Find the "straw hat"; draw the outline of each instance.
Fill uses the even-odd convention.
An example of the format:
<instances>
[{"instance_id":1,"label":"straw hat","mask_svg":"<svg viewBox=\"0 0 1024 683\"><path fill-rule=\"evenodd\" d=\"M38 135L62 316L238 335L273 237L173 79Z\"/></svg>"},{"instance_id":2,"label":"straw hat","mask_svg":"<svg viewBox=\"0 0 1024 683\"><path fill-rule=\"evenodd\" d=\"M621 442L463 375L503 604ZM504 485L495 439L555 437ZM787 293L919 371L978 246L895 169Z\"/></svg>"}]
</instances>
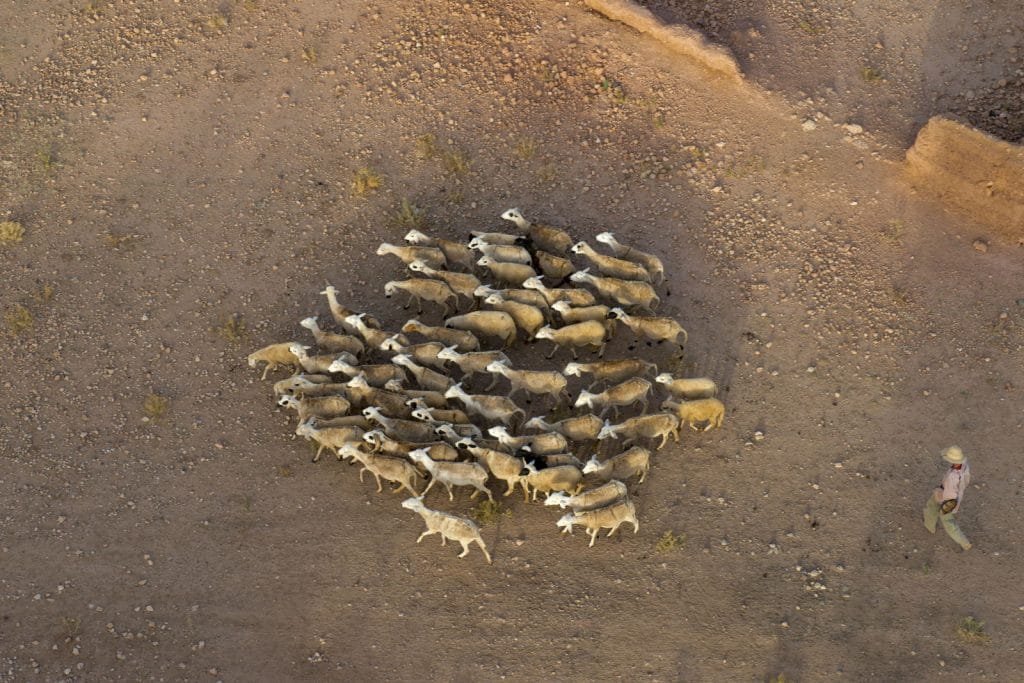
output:
<instances>
[{"instance_id":1,"label":"straw hat","mask_svg":"<svg viewBox=\"0 0 1024 683\"><path fill-rule=\"evenodd\" d=\"M965 460L962 450L957 446L953 445L943 450L941 454L943 459L947 462L953 464L962 464Z\"/></svg>"}]
</instances>

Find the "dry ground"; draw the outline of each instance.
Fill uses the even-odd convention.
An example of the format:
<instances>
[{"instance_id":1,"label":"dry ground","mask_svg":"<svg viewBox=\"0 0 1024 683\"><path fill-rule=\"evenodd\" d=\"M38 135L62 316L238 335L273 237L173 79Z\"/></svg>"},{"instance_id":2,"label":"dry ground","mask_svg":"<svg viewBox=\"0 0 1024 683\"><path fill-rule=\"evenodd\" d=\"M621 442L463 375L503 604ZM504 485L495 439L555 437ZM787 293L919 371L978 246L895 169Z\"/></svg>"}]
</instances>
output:
<instances>
[{"instance_id":1,"label":"dry ground","mask_svg":"<svg viewBox=\"0 0 1024 683\"><path fill-rule=\"evenodd\" d=\"M0 680L529 680L544 676L566 680L905 680L946 676L1020 680L1024 667L1019 529L1023 294L1020 248L992 239L985 253L970 248L985 229L910 194L898 175L903 126L853 136L822 119L805 131L807 112L774 93L722 83L574 2L470 3L138 2L6 3L0 7L0 210L26 226L22 243L1 248L4 315L23 305L31 314L31 329L4 329L0 404ZM718 380L729 408L725 428L664 449L637 497L642 529L587 547L582 536L558 536L551 511L513 501L511 515L484 529L494 565L428 541L416 546L421 520L329 458L315 465L243 357L253 347L299 335L298 319L327 309L318 293L328 279L353 303L398 324L405 316L385 305L380 283L399 274L396 264L369 255L381 240L398 241L407 228L395 216L404 198L423 209L433 232L450 237L501 224L496 215L511 205L587 237L605 228L662 255L671 273L665 307L689 328L688 368ZM961 521L976 548L966 554L922 529L918 511L941 472L937 451L955 441L971 456L976 476ZM987 643L958 639L957 623L968 614L984 621ZM382 188L358 197L350 184L362 166L381 174ZM683 548L660 554L654 547L666 530L687 534ZM164 416L145 420L143 403L151 393L170 400ZM214 332L237 313L247 328L238 342ZM827 79L829 65L808 60L806 71Z\"/></svg>"}]
</instances>

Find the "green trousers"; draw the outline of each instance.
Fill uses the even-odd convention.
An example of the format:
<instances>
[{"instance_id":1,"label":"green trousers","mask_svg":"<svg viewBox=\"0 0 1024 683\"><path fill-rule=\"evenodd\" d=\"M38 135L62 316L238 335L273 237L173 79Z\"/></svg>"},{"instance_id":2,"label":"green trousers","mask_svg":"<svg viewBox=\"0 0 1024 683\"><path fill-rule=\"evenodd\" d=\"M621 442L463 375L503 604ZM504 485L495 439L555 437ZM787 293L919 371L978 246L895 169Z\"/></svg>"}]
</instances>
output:
<instances>
[{"instance_id":1,"label":"green trousers","mask_svg":"<svg viewBox=\"0 0 1024 683\"><path fill-rule=\"evenodd\" d=\"M959 527L956 520L956 512L946 514L942 514L940 508L939 503L935 501L934 496L929 496L928 500L924 508L923 513L924 525L928 531L934 533L937 521L941 520L942 525L948 535L958 544L965 549L970 546L970 543Z\"/></svg>"}]
</instances>

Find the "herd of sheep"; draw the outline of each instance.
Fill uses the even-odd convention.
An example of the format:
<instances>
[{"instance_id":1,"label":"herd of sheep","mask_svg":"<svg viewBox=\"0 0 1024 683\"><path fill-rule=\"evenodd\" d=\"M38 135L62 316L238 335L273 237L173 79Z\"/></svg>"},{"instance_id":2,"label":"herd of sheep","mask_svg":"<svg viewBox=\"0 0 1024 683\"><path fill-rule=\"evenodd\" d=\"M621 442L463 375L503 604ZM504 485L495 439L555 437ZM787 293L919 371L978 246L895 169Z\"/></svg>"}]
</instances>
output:
<instances>
[{"instance_id":1,"label":"herd of sheep","mask_svg":"<svg viewBox=\"0 0 1024 683\"><path fill-rule=\"evenodd\" d=\"M610 232L595 236L612 254L603 254L555 227L528 222L516 208L501 215L515 225L515 232L473 232L467 244L431 237L414 229L405 236L407 245L380 244L377 254L398 256L413 276L385 283L385 297L406 295L422 316L424 301L440 307L443 323L434 327L412 318L397 331L385 330L378 319L342 306L330 284L323 292L339 332L322 329L314 316L299 323L311 333L317 348L295 341L272 344L247 356L250 367L265 362L263 376L282 366L294 374L273 384L278 403L298 412L296 434L316 442L315 463L325 448L361 464L360 477L371 472L381 492L383 479L413 494L401 504L423 516L427 529L416 541L435 533L462 544L464 558L475 541L490 563L491 556L473 520L426 507L423 497L439 482L454 501L453 487L468 487L494 501L488 481L505 482L507 496L520 486L527 501L545 493L544 504L571 509L556 522L567 533L577 524L587 529L592 547L601 528L614 531L626 521L639 530L635 509L623 480L645 480L652 454L641 442L663 447L670 436L678 441L681 424L706 430L721 426L725 411L709 378L676 378L639 357L604 361L604 350L622 325L632 333L630 351L666 343L682 351L688 334L675 319L653 315L660 300L654 288L666 279L661 259L618 242ZM529 343L547 339L553 346L548 358L564 348L573 358L562 371L516 368L505 352L522 338ZM514 399L525 394L527 406L544 411L575 407L576 415L550 423ZM657 412L648 412L649 397L656 386L668 395ZM614 439L626 449L602 460L603 445ZM599 358L593 362L578 362L577 349L591 348ZM572 394L569 379L586 377L590 385ZM611 411L617 421L622 410L640 412L614 424L604 417ZM510 384L505 395L489 393L504 379ZM580 270L571 258L578 256L590 265ZM472 384L485 381L489 384L471 394ZM455 316L464 298L469 312Z\"/></svg>"}]
</instances>

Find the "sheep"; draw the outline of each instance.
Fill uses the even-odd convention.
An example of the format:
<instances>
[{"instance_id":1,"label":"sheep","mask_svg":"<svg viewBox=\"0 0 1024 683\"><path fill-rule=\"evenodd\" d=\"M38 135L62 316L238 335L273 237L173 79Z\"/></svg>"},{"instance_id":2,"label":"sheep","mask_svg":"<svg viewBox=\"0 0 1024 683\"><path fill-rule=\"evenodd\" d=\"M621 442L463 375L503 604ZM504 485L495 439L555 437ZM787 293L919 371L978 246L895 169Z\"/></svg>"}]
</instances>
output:
<instances>
[{"instance_id":1,"label":"sheep","mask_svg":"<svg viewBox=\"0 0 1024 683\"><path fill-rule=\"evenodd\" d=\"M483 255L492 258L493 260L508 263L514 263L526 265L531 265L533 260L528 250L521 246L515 245L499 245L491 244L477 238L473 238L468 244L469 248L479 252Z\"/></svg>"},{"instance_id":2,"label":"sheep","mask_svg":"<svg viewBox=\"0 0 1024 683\"><path fill-rule=\"evenodd\" d=\"M541 417L533 417L522 426L525 428L538 429L550 432L557 432L572 441L583 442L597 440L604 425L603 421L595 415L588 414L582 416L570 417L554 423L548 423Z\"/></svg>"},{"instance_id":3,"label":"sheep","mask_svg":"<svg viewBox=\"0 0 1024 683\"><path fill-rule=\"evenodd\" d=\"M725 407L720 400L713 398L705 398L696 400L677 402L667 399L661 404L662 410L669 410L682 422L687 423L694 431L698 431L695 424L701 422L708 422L702 431L707 431L711 429L721 427L724 419Z\"/></svg>"},{"instance_id":4,"label":"sheep","mask_svg":"<svg viewBox=\"0 0 1024 683\"><path fill-rule=\"evenodd\" d=\"M389 353L407 355L416 362L425 365L430 365L439 369L444 369L444 361L437 358L437 354L445 347L442 343L434 341L406 346L399 343L396 337L391 337L382 344L378 349Z\"/></svg>"},{"instance_id":5,"label":"sheep","mask_svg":"<svg viewBox=\"0 0 1024 683\"><path fill-rule=\"evenodd\" d=\"M378 429L370 429L363 434L362 439L372 447L373 452L383 453L388 455L407 458L410 451L418 449L425 449L432 460L453 462L459 459L459 453L454 446L444 441L414 442L409 442L393 439Z\"/></svg>"},{"instance_id":6,"label":"sheep","mask_svg":"<svg viewBox=\"0 0 1024 683\"><path fill-rule=\"evenodd\" d=\"M567 364L563 371L565 375L581 377L583 373L592 375L593 380L587 391L591 391L600 382L617 383L633 377L638 377L657 370L657 365L638 359L623 359L619 360L585 363L571 362Z\"/></svg>"},{"instance_id":7,"label":"sheep","mask_svg":"<svg viewBox=\"0 0 1024 683\"><path fill-rule=\"evenodd\" d=\"M632 476L639 475L638 484L643 482L650 468L650 451L646 448L635 446L612 457L601 463L595 454L584 466L582 472L586 474L594 473L601 479L605 481L612 479L626 479Z\"/></svg>"},{"instance_id":8,"label":"sheep","mask_svg":"<svg viewBox=\"0 0 1024 683\"><path fill-rule=\"evenodd\" d=\"M255 351L247 356L249 366L255 368L258 361L266 363L261 379L265 379L269 371L274 370L283 365L291 367L293 371L299 367L299 359L292 349L296 345L294 341L284 343L272 344Z\"/></svg>"},{"instance_id":9,"label":"sheep","mask_svg":"<svg viewBox=\"0 0 1024 683\"><path fill-rule=\"evenodd\" d=\"M478 298L483 299L493 294L501 294L504 300L531 305L543 310L547 310L549 306L547 299L540 292L530 289L503 289L499 290L487 285L481 285L474 290L474 296Z\"/></svg>"},{"instance_id":10,"label":"sheep","mask_svg":"<svg viewBox=\"0 0 1024 683\"><path fill-rule=\"evenodd\" d=\"M505 346L512 345L516 339L516 325L514 319L508 314L501 311L474 311L472 312L447 318L444 322L444 327L469 331L480 335L495 337L502 340Z\"/></svg>"},{"instance_id":11,"label":"sheep","mask_svg":"<svg viewBox=\"0 0 1024 683\"><path fill-rule=\"evenodd\" d=\"M440 462L432 460L428 455L426 449L421 448L410 452L409 457L416 463L424 467L431 476L431 480L423 492L424 496L438 480L447 488L450 500L454 500L452 486L472 486L476 489L470 497L474 500L478 492L484 492L489 500L493 502L492 494L485 484L488 478L488 472L483 466L474 462Z\"/></svg>"},{"instance_id":12,"label":"sheep","mask_svg":"<svg viewBox=\"0 0 1024 683\"><path fill-rule=\"evenodd\" d=\"M275 398L279 398L283 395L291 395L303 389L317 386L317 385L331 382L332 378L328 375L312 374L297 374L275 382L273 386L273 391Z\"/></svg>"},{"instance_id":13,"label":"sheep","mask_svg":"<svg viewBox=\"0 0 1024 683\"><path fill-rule=\"evenodd\" d=\"M606 342L605 337L606 329L603 324L596 321L585 321L583 322L565 326L556 329L549 326L544 327L537 331L535 338L551 340L554 345L552 352L545 357L550 359L557 351L560 346L568 346L573 358L577 360L576 347L589 346L596 348L598 357L603 357L604 350Z\"/></svg>"},{"instance_id":14,"label":"sheep","mask_svg":"<svg viewBox=\"0 0 1024 683\"><path fill-rule=\"evenodd\" d=\"M536 307L526 304L505 300L499 292L495 292L484 299L484 303L499 311L509 314L515 322L517 327L525 332L529 340L533 340L535 333L546 323L546 318L542 310Z\"/></svg>"},{"instance_id":15,"label":"sheep","mask_svg":"<svg viewBox=\"0 0 1024 683\"><path fill-rule=\"evenodd\" d=\"M470 240L477 239L489 244L496 245L518 245L522 246L527 240L526 236L506 233L496 232L470 231L469 236Z\"/></svg>"},{"instance_id":16,"label":"sheep","mask_svg":"<svg viewBox=\"0 0 1024 683\"><path fill-rule=\"evenodd\" d=\"M597 509L580 512L568 512L555 524L562 528L564 533L571 533L573 526L577 524L586 527L591 539L588 547L592 547L600 530L604 528L609 528L609 537L625 522L631 523L634 527L634 533L638 532L638 524L634 503L627 499Z\"/></svg>"},{"instance_id":17,"label":"sheep","mask_svg":"<svg viewBox=\"0 0 1024 683\"><path fill-rule=\"evenodd\" d=\"M598 436L598 440L625 437L623 445L628 446L638 439L643 438L662 438L658 450L664 447L670 435L678 442L680 422L676 416L668 413L642 415L628 419L621 423L614 425L606 421Z\"/></svg>"},{"instance_id":18,"label":"sheep","mask_svg":"<svg viewBox=\"0 0 1024 683\"><path fill-rule=\"evenodd\" d=\"M455 384L445 392L445 397L449 399L457 399L461 401L469 412L478 415L487 420L499 421L507 426L511 426L518 416L520 420L525 420L525 411L520 408L512 401L505 397L486 395L471 395L464 391L460 382Z\"/></svg>"},{"instance_id":19,"label":"sheep","mask_svg":"<svg viewBox=\"0 0 1024 683\"><path fill-rule=\"evenodd\" d=\"M542 282L540 276L523 280L522 287L526 289L535 290L543 296L547 304L551 306L558 301L565 301L573 306L589 306L597 303L593 293L583 289L569 288L548 288ZM571 281L577 273L576 273L570 276Z\"/></svg>"},{"instance_id":20,"label":"sheep","mask_svg":"<svg viewBox=\"0 0 1024 683\"><path fill-rule=\"evenodd\" d=\"M447 424L437 424L434 428L435 434L442 437L448 443L454 445L464 438L481 439L483 436L482 432L476 425L470 424L449 423Z\"/></svg>"},{"instance_id":21,"label":"sheep","mask_svg":"<svg viewBox=\"0 0 1024 683\"><path fill-rule=\"evenodd\" d=\"M533 491L532 501L536 501L538 492L542 491L548 494L553 491L571 492L576 495L581 489L583 475L578 467L571 465L561 465L538 470L533 462L527 461L524 466L528 472L522 479L524 492L528 492L531 487ZM527 494L526 501L531 500Z\"/></svg>"},{"instance_id":22,"label":"sheep","mask_svg":"<svg viewBox=\"0 0 1024 683\"><path fill-rule=\"evenodd\" d=\"M356 314L356 312L341 305L337 299L337 289L328 283L325 289L321 293L327 297L330 311L337 324L350 334L357 334L357 329L346 321L348 317ZM368 327L379 329L381 326L380 321L374 317L370 316L365 316L363 320Z\"/></svg>"},{"instance_id":23,"label":"sheep","mask_svg":"<svg viewBox=\"0 0 1024 683\"><path fill-rule=\"evenodd\" d=\"M666 317L635 316L627 314L622 308L616 307L610 310L608 317L613 319L620 320L634 332L635 338L628 349L633 350L639 342L641 337L647 338L649 346L652 340L659 344L668 341L677 345L681 354L688 339L688 333L676 320ZM680 333L682 337L682 342L678 340Z\"/></svg>"},{"instance_id":24,"label":"sheep","mask_svg":"<svg viewBox=\"0 0 1024 683\"><path fill-rule=\"evenodd\" d=\"M571 248L572 252L583 256L588 259L601 275L618 279L651 282L651 276L643 266L634 262L604 255L597 252L584 241L580 241Z\"/></svg>"},{"instance_id":25,"label":"sheep","mask_svg":"<svg viewBox=\"0 0 1024 683\"><path fill-rule=\"evenodd\" d=\"M608 305L598 304L587 306L573 307L567 301L562 300L553 302L551 308L559 313L563 325L573 324L591 320L601 322L607 330L607 338L610 340L616 329L614 319L609 319L608 314L611 309Z\"/></svg>"},{"instance_id":26,"label":"sheep","mask_svg":"<svg viewBox=\"0 0 1024 683\"><path fill-rule=\"evenodd\" d=\"M449 538L462 544L463 552L457 556L461 558L468 554L470 542L476 542L481 549L488 563L492 564L492 559L482 538L479 529L475 523L466 518L427 508L422 504L422 497L408 498L402 503L402 507L413 510L421 515L427 525L427 530L418 537L417 544L426 536L436 533L441 534L443 546Z\"/></svg>"},{"instance_id":27,"label":"sheep","mask_svg":"<svg viewBox=\"0 0 1024 683\"><path fill-rule=\"evenodd\" d=\"M333 333L320 328L316 317L307 317L298 323L303 327L311 331L319 349L331 353L346 352L357 358L362 357L365 353L365 346L357 337L350 335L345 335Z\"/></svg>"},{"instance_id":28,"label":"sheep","mask_svg":"<svg viewBox=\"0 0 1024 683\"><path fill-rule=\"evenodd\" d=\"M291 347L291 351L296 357L305 372L310 373L325 373L330 372L329 368L336 362L349 363L358 363L357 359L349 353L331 354L324 354L313 356L308 355L309 345L293 344Z\"/></svg>"},{"instance_id":29,"label":"sheep","mask_svg":"<svg viewBox=\"0 0 1024 683\"><path fill-rule=\"evenodd\" d=\"M397 380L393 380L385 383L384 388L388 390L402 395L406 397L405 404L414 410L422 405L432 408L445 408L448 404L442 392L407 388L403 387L401 382ZM419 402L414 405L413 401Z\"/></svg>"},{"instance_id":30,"label":"sheep","mask_svg":"<svg viewBox=\"0 0 1024 683\"><path fill-rule=\"evenodd\" d=\"M496 375L503 375L512 384L507 398L511 399L517 391L524 390L529 394L540 395L556 395L559 401L570 398L566 390L567 380L560 372L552 371L516 370L503 363L493 362L487 366L486 371Z\"/></svg>"},{"instance_id":31,"label":"sheep","mask_svg":"<svg viewBox=\"0 0 1024 683\"><path fill-rule=\"evenodd\" d=\"M339 459L346 457L358 461L362 466L359 473L360 482L362 482L363 473L369 471L376 478L378 494L383 491L381 479L400 484L391 493L397 493L407 488L414 497L419 495L415 488L415 482L420 475L416 468L407 460L390 456L366 452L354 444L349 443L343 445L339 451Z\"/></svg>"},{"instance_id":32,"label":"sheep","mask_svg":"<svg viewBox=\"0 0 1024 683\"><path fill-rule=\"evenodd\" d=\"M572 274L570 278L571 282L590 284L604 298L615 302L621 306L631 305L638 306L652 312L658 305L660 301L652 286L646 282L594 276L589 274L589 269L585 269Z\"/></svg>"},{"instance_id":33,"label":"sheep","mask_svg":"<svg viewBox=\"0 0 1024 683\"><path fill-rule=\"evenodd\" d=\"M526 281L538 275L530 265L503 262L492 258L488 256L484 256L477 260L477 265L486 268L490 273L498 282L510 285L521 285Z\"/></svg>"},{"instance_id":34,"label":"sheep","mask_svg":"<svg viewBox=\"0 0 1024 683\"><path fill-rule=\"evenodd\" d=\"M717 387L714 381L709 378L675 378L671 373L661 373L655 377L655 381L664 385L673 398L680 399L689 399L710 398L715 396L717 392Z\"/></svg>"},{"instance_id":35,"label":"sheep","mask_svg":"<svg viewBox=\"0 0 1024 683\"><path fill-rule=\"evenodd\" d=\"M535 270L539 270L543 276L554 282L562 282L572 274L575 270L574 264L568 259L560 257L542 250L538 250L533 254L534 258Z\"/></svg>"},{"instance_id":36,"label":"sheep","mask_svg":"<svg viewBox=\"0 0 1024 683\"><path fill-rule=\"evenodd\" d=\"M291 395L301 398L317 397L337 395L348 395L348 387L346 383L331 382L323 383L317 383L304 381L294 388Z\"/></svg>"},{"instance_id":37,"label":"sheep","mask_svg":"<svg viewBox=\"0 0 1024 683\"><path fill-rule=\"evenodd\" d=\"M456 443L456 447L467 452L487 467L490 472L497 479L504 481L507 486L506 497L513 493L517 484L521 481L521 473L525 466L522 459L497 450L478 446L472 439L466 438Z\"/></svg>"},{"instance_id":38,"label":"sheep","mask_svg":"<svg viewBox=\"0 0 1024 683\"><path fill-rule=\"evenodd\" d=\"M441 327L435 327L424 325L415 319L406 322L401 329L402 333L410 334L415 333L433 341L437 341L447 346L454 345L459 351L466 352L477 351L480 347L480 342L473 333L463 330L454 330Z\"/></svg>"},{"instance_id":39,"label":"sheep","mask_svg":"<svg viewBox=\"0 0 1024 683\"><path fill-rule=\"evenodd\" d=\"M392 380L407 381L407 376L402 368L392 364L364 365L353 365L341 359L337 359L328 366L328 371L332 373L341 373L351 378L361 374L368 385L380 388L387 382Z\"/></svg>"},{"instance_id":40,"label":"sheep","mask_svg":"<svg viewBox=\"0 0 1024 683\"><path fill-rule=\"evenodd\" d=\"M449 312L448 301L455 300L454 308L457 308L457 295L446 283L439 280L420 278L412 278L399 281L395 280L387 282L384 289L386 298L390 298L400 291L406 292L410 297L409 302L403 308L408 309L414 301L418 304L418 315L423 313L422 300L430 301L442 307L443 311L442 315L447 316Z\"/></svg>"},{"instance_id":41,"label":"sheep","mask_svg":"<svg viewBox=\"0 0 1024 683\"><path fill-rule=\"evenodd\" d=\"M432 426L422 422L404 419L386 417L378 407L368 406L361 411L364 417L382 426L384 433L395 439L413 442L429 442L435 435Z\"/></svg>"},{"instance_id":42,"label":"sheep","mask_svg":"<svg viewBox=\"0 0 1024 683\"><path fill-rule=\"evenodd\" d=\"M554 254L565 254L572 244L572 238L565 232L552 226L527 221L522 215L519 209L513 208L504 212L501 217L506 220L512 221L521 230L526 231L532 242L542 249Z\"/></svg>"},{"instance_id":43,"label":"sheep","mask_svg":"<svg viewBox=\"0 0 1024 683\"><path fill-rule=\"evenodd\" d=\"M376 251L377 256L390 255L396 256L406 264L410 263L414 260L420 260L433 268L444 268L447 264L447 260L442 250L436 247L416 246L400 246L391 244L383 241Z\"/></svg>"},{"instance_id":44,"label":"sheep","mask_svg":"<svg viewBox=\"0 0 1024 683\"><path fill-rule=\"evenodd\" d=\"M392 363L407 369L416 379L418 385L423 389L431 391L444 391L454 383L452 379L446 375L418 365L408 356L400 353L392 358Z\"/></svg>"},{"instance_id":45,"label":"sheep","mask_svg":"<svg viewBox=\"0 0 1024 683\"><path fill-rule=\"evenodd\" d=\"M366 431L370 430L374 427L366 418L361 415L346 415L344 416L324 418L312 417L308 418L306 422L312 427L319 429L324 429L338 427L357 427Z\"/></svg>"},{"instance_id":46,"label":"sheep","mask_svg":"<svg viewBox=\"0 0 1024 683\"><path fill-rule=\"evenodd\" d=\"M337 454L343 443L359 442L365 430L354 426L347 427L315 428L305 422L299 424L295 431L295 435L314 440L318 444L318 448L312 460L314 463L318 461L324 448L331 448Z\"/></svg>"},{"instance_id":47,"label":"sheep","mask_svg":"<svg viewBox=\"0 0 1024 683\"><path fill-rule=\"evenodd\" d=\"M609 409L614 409L614 416L618 418L620 406L627 406L640 402L642 412L646 411L648 403L647 396L651 389L652 384L644 378L634 377L598 393L592 393L586 390L581 391L574 405L575 408L585 407L592 410L604 406L598 417L603 418Z\"/></svg>"},{"instance_id":48,"label":"sheep","mask_svg":"<svg viewBox=\"0 0 1024 683\"><path fill-rule=\"evenodd\" d=\"M561 492L554 492L547 497L544 502L547 507L556 505L563 509L570 507L576 512L593 510L613 503L626 498L628 494L626 485L619 481L613 480L593 489L585 490L573 497Z\"/></svg>"},{"instance_id":49,"label":"sheep","mask_svg":"<svg viewBox=\"0 0 1024 683\"><path fill-rule=\"evenodd\" d=\"M284 396L278 401L278 405L297 410L299 422L305 422L309 416L325 418L344 416L350 412L351 404L347 399L341 396L307 397L299 398L292 396Z\"/></svg>"},{"instance_id":50,"label":"sheep","mask_svg":"<svg viewBox=\"0 0 1024 683\"><path fill-rule=\"evenodd\" d=\"M572 452L552 453L541 455L533 454L530 446L525 446L518 452L524 460L529 459L537 466L538 461L540 464L539 469L568 465L574 466L578 468L584 464Z\"/></svg>"},{"instance_id":51,"label":"sheep","mask_svg":"<svg viewBox=\"0 0 1024 683\"><path fill-rule=\"evenodd\" d=\"M412 415L414 419L430 423L435 426L440 423L465 425L471 423L471 421L464 411L457 409L435 409L424 406L424 407L415 406Z\"/></svg>"},{"instance_id":52,"label":"sheep","mask_svg":"<svg viewBox=\"0 0 1024 683\"><path fill-rule=\"evenodd\" d=\"M431 268L421 261L415 260L408 266L411 271L421 273L428 277L435 278L444 282L457 294L467 298L470 302L474 302L474 292L480 285L479 278L469 273L461 273L435 269ZM469 267L472 268L472 260Z\"/></svg>"},{"instance_id":53,"label":"sheep","mask_svg":"<svg viewBox=\"0 0 1024 683\"><path fill-rule=\"evenodd\" d=\"M472 252L465 244L441 238L432 238L418 230L409 230L404 239L407 243L418 246L435 247L441 250L449 264L457 264L468 270L472 270L475 257Z\"/></svg>"},{"instance_id":54,"label":"sheep","mask_svg":"<svg viewBox=\"0 0 1024 683\"><path fill-rule=\"evenodd\" d=\"M645 253L627 245L619 243L611 232L604 232L596 235L595 240L609 246L616 257L639 263L650 273L653 282L660 283L665 280L664 268L662 262L658 257Z\"/></svg>"},{"instance_id":55,"label":"sheep","mask_svg":"<svg viewBox=\"0 0 1024 683\"><path fill-rule=\"evenodd\" d=\"M403 335L368 326L364 321L365 313L350 315L346 320L366 342L369 346L375 349L379 348L384 341L391 337L397 337L397 341L404 345L409 345L409 340Z\"/></svg>"},{"instance_id":56,"label":"sheep","mask_svg":"<svg viewBox=\"0 0 1024 683\"><path fill-rule=\"evenodd\" d=\"M399 393L370 386L364 375L360 374L346 383L346 396L352 403L354 408L363 408L371 406L377 407L389 415L400 418L411 418L412 409L405 404L408 397Z\"/></svg>"},{"instance_id":57,"label":"sheep","mask_svg":"<svg viewBox=\"0 0 1024 683\"><path fill-rule=\"evenodd\" d=\"M507 355L501 351L480 351L468 353L459 353L454 346L448 346L438 353L438 359L454 362L463 373L463 379L475 373L487 373L486 367L492 362L511 363ZM492 375L492 381L485 391L490 391L498 380L497 375Z\"/></svg>"},{"instance_id":58,"label":"sheep","mask_svg":"<svg viewBox=\"0 0 1024 683\"><path fill-rule=\"evenodd\" d=\"M528 447L531 454L543 456L561 453L568 449L568 442L565 436L557 432L515 437L511 435L504 426L495 426L488 429L488 434L498 439L499 443L513 451Z\"/></svg>"}]
</instances>

